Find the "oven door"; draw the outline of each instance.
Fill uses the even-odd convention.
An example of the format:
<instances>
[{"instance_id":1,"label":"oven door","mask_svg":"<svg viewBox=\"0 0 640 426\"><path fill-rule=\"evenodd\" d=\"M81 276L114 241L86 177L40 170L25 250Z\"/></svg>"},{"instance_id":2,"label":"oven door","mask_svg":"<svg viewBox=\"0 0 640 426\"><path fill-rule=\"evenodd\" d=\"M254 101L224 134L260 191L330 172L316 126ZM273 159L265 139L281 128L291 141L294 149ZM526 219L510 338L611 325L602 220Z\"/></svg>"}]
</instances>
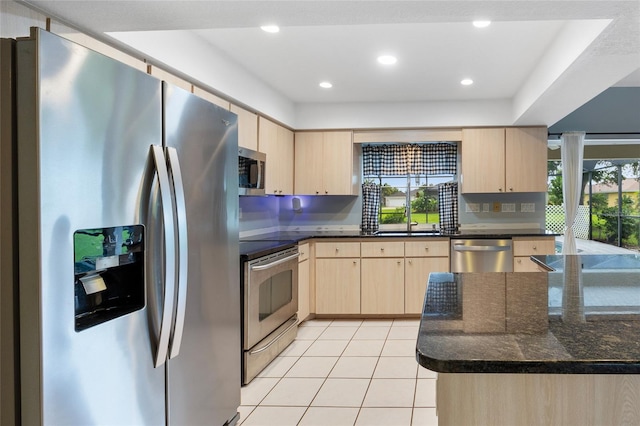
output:
<instances>
[{"instance_id":1,"label":"oven door","mask_svg":"<svg viewBox=\"0 0 640 426\"><path fill-rule=\"evenodd\" d=\"M297 313L298 305L298 250L294 248L245 263L244 300L244 337L243 341L244 349L248 350L272 332Z\"/></svg>"}]
</instances>

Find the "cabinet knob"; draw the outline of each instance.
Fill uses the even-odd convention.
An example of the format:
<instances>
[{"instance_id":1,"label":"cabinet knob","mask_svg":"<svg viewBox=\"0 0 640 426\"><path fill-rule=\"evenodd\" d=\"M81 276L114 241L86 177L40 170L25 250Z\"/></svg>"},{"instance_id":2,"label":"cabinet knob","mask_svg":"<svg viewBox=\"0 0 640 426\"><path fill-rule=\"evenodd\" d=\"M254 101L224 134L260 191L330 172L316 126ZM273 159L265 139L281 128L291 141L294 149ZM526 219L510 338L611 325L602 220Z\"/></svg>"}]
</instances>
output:
<instances>
[{"instance_id":1,"label":"cabinet knob","mask_svg":"<svg viewBox=\"0 0 640 426\"><path fill-rule=\"evenodd\" d=\"M517 259L517 263L521 264L522 263L521 259Z\"/></svg>"},{"instance_id":2,"label":"cabinet knob","mask_svg":"<svg viewBox=\"0 0 640 426\"><path fill-rule=\"evenodd\" d=\"M336 253L339 252L339 248L336 247L335 250Z\"/></svg>"},{"instance_id":3,"label":"cabinet knob","mask_svg":"<svg viewBox=\"0 0 640 426\"><path fill-rule=\"evenodd\" d=\"M513 191L513 188L511 187L510 186L509 191Z\"/></svg>"},{"instance_id":4,"label":"cabinet knob","mask_svg":"<svg viewBox=\"0 0 640 426\"><path fill-rule=\"evenodd\" d=\"M497 189L500 191L498 192L502 192L502 188Z\"/></svg>"},{"instance_id":5,"label":"cabinet knob","mask_svg":"<svg viewBox=\"0 0 640 426\"><path fill-rule=\"evenodd\" d=\"M537 250L537 246L533 246L533 250Z\"/></svg>"},{"instance_id":6,"label":"cabinet knob","mask_svg":"<svg viewBox=\"0 0 640 426\"><path fill-rule=\"evenodd\" d=\"M282 194L282 190L279 190L278 193L281 194Z\"/></svg>"},{"instance_id":7,"label":"cabinet knob","mask_svg":"<svg viewBox=\"0 0 640 426\"><path fill-rule=\"evenodd\" d=\"M357 263L357 261L354 260L353 263L355 266Z\"/></svg>"},{"instance_id":8,"label":"cabinet knob","mask_svg":"<svg viewBox=\"0 0 640 426\"><path fill-rule=\"evenodd\" d=\"M320 194L319 193L319 191L316 191L316 195Z\"/></svg>"},{"instance_id":9,"label":"cabinet knob","mask_svg":"<svg viewBox=\"0 0 640 426\"><path fill-rule=\"evenodd\" d=\"M325 194L328 194L328 192L329 191L325 190Z\"/></svg>"},{"instance_id":10,"label":"cabinet knob","mask_svg":"<svg viewBox=\"0 0 640 426\"><path fill-rule=\"evenodd\" d=\"M384 252L384 248L380 248L381 252Z\"/></svg>"},{"instance_id":11,"label":"cabinet knob","mask_svg":"<svg viewBox=\"0 0 640 426\"><path fill-rule=\"evenodd\" d=\"M400 265L402 263L399 261L397 261L397 265Z\"/></svg>"},{"instance_id":12,"label":"cabinet knob","mask_svg":"<svg viewBox=\"0 0 640 426\"><path fill-rule=\"evenodd\" d=\"M412 264L412 260L410 258L408 262L410 264Z\"/></svg>"},{"instance_id":13,"label":"cabinet knob","mask_svg":"<svg viewBox=\"0 0 640 426\"><path fill-rule=\"evenodd\" d=\"M427 246L425 246L425 251L428 251L429 249L429 247Z\"/></svg>"}]
</instances>

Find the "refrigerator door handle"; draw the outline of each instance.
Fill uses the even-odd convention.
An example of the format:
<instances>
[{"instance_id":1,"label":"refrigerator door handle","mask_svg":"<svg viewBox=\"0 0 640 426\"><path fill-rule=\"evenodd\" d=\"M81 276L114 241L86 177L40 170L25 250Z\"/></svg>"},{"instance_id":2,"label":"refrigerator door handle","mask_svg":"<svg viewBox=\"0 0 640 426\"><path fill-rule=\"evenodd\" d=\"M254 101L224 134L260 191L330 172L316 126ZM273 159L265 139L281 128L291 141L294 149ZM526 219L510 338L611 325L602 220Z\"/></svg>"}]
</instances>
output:
<instances>
[{"instance_id":1,"label":"refrigerator door handle","mask_svg":"<svg viewBox=\"0 0 640 426\"><path fill-rule=\"evenodd\" d=\"M166 150L168 161L169 172L172 179L175 199L174 210L175 221L174 224L177 230L177 255L176 262L179 268L176 272L177 290L177 298L176 303L175 318L169 352L169 359L173 358L179 354L183 333L186 310L186 303L188 279L188 241L186 211L186 205L184 188L177 150L171 147L167 147Z\"/></svg>"},{"instance_id":2,"label":"refrigerator door handle","mask_svg":"<svg viewBox=\"0 0 640 426\"><path fill-rule=\"evenodd\" d=\"M176 268L175 239L176 239L174 227L169 225L174 223L173 216L172 197L168 171L164 154L161 146L151 145L148 160L145 169L141 192L140 214L142 220L146 225L148 215L151 190L154 178L157 173L160 197L162 204L162 218L165 225L164 237L166 258L165 263L164 295L162 305L162 312L158 330L157 345L153 361L156 368L164 364L167 358L171 327L173 320ZM149 315L153 314L152 308Z\"/></svg>"}]
</instances>

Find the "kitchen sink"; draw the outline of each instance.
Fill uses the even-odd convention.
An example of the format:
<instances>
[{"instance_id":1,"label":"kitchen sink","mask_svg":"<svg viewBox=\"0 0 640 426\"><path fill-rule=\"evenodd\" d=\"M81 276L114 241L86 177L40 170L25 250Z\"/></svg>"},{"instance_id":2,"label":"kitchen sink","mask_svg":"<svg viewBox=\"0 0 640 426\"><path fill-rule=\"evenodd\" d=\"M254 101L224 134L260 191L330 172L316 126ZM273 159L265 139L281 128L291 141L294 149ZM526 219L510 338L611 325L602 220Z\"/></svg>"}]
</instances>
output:
<instances>
[{"instance_id":1,"label":"kitchen sink","mask_svg":"<svg viewBox=\"0 0 640 426\"><path fill-rule=\"evenodd\" d=\"M377 231L372 234L378 236L401 237L421 236L434 235L438 235L440 231L436 230L422 230L418 231Z\"/></svg>"}]
</instances>

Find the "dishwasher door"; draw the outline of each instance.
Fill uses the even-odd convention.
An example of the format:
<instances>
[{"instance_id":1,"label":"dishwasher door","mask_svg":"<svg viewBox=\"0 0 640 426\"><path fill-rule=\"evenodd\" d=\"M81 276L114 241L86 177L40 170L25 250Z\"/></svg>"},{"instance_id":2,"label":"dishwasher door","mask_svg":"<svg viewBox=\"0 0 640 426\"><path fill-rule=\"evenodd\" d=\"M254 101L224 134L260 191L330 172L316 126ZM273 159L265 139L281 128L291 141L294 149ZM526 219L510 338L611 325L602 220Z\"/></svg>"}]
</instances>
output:
<instances>
[{"instance_id":1,"label":"dishwasher door","mask_svg":"<svg viewBox=\"0 0 640 426\"><path fill-rule=\"evenodd\" d=\"M451 246L450 256L451 264L451 272L513 272L513 252L511 239L451 239Z\"/></svg>"}]
</instances>

